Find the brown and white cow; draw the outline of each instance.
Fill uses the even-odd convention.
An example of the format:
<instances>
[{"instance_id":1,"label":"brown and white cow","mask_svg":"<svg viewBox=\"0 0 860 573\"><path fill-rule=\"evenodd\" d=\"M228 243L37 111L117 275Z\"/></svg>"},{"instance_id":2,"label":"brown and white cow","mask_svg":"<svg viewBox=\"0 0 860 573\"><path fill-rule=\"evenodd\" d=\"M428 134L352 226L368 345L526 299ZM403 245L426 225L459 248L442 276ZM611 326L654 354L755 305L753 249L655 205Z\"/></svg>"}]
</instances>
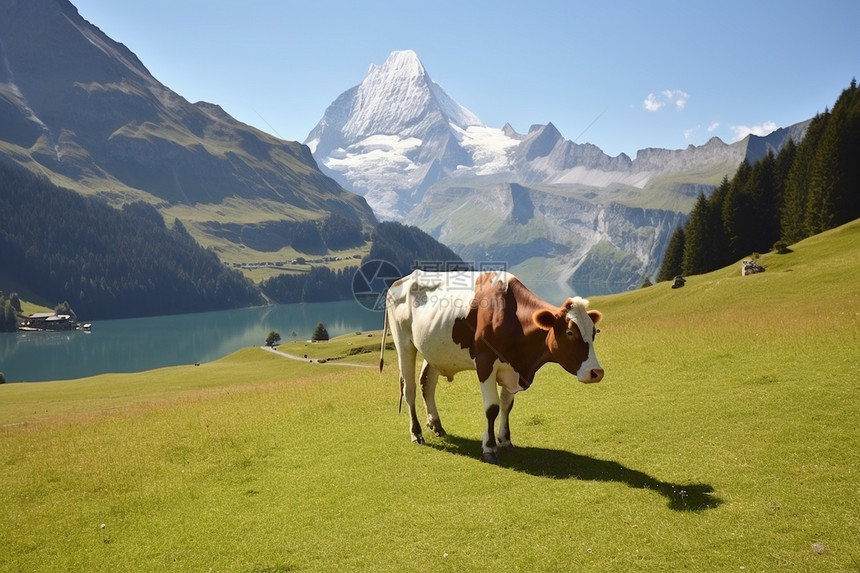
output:
<instances>
[{"instance_id":1,"label":"brown and white cow","mask_svg":"<svg viewBox=\"0 0 860 573\"><path fill-rule=\"evenodd\" d=\"M568 299L560 308L546 303L528 289L514 275L500 271L485 272L467 271L437 272L417 270L392 284L387 294L380 366L382 371L386 332L390 329L398 355L401 389L401 401L405 397L411 415L410 430L412 441L425 443L415 409L416 394L415 367L418 351L423 355L420 380L427 413L428 426L438 436L445 435L435 403L435 391L439 374L451 380L456 372L475 369L481 385L487 428L482 441L483 459L492 462L497 461L497 446L511 448L509 417L516 393L529 388L539 367L549 362L557 363L585 383L599 382L605 374L596 358L593 345L601 312L587 310L587 301L578 297ZM501 413L497 442L494 425Z\"/></svg>"}]
</instances>

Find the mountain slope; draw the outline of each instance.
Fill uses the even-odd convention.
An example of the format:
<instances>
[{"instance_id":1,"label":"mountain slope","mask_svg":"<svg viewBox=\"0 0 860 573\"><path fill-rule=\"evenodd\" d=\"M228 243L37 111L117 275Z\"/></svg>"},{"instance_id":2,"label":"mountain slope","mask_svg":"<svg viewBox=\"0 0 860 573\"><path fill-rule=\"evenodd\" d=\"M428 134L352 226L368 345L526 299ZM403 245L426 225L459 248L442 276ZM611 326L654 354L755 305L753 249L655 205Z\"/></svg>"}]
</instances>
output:
<instances>
[{"instance_id":1,"label":"mountain slope","mask_svg":"<svg viewBox=\"0 0 860 573\"><path fill-rule=\"evenodd\" d=\"M14 275L14 286L51 305L65 300L79 316L87 320L184 313L235 308L260 304L263 300L255 286L237 271L228 269L212 252L204 249L191 238L180 223L168 228L153 206L140 202L127 204L121 209L114 209L97 199L60 188L20 167L0 160L0 290L7 290L8 274Z\"/></svg>"},{"instance_id":2,"label":"mountain slope","mask_svg":"<svg viewBox=\"0 0 860 573\"><path fill-rule=\"evenodd\" d=\"M68 0L31 0L0 3L0 122L5 126L0 136L0 153L33 171L44 174L59 185L104 198L115 206L139 199L155 204L166 218L180 217L199 242L223 250L236 249L240 246L210 231L213 223L235 222L235 212L242 212L245 224L252 226L267 222L313 220L332 212L369 224L376 220L363 198L348 192L319 171L309 149L295 142L284 142L234 120L218 106L202 102L192 104L157 81L133 53L82 18Z\"/></svg>"}]
</instances>

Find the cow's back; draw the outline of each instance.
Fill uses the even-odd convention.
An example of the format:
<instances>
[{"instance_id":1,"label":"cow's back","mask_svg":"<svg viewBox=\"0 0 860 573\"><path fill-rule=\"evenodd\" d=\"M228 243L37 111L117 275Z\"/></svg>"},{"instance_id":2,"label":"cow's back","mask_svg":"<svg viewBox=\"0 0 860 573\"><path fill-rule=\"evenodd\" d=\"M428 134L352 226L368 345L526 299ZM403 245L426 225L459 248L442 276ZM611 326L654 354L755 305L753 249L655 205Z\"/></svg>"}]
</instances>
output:
<instances>
[{"instance_id":1,"label":"cow's back","mask_svg":"<svg viewBox=\"0 0 860 573\"><path fill-rule=\"evenodd\" d=\"M408 340L412 343L428 362L439 370L440 374L450 377L457 372L476 368L470 350L470 341L474 339L474 331L455 341L455 325L461 330L473 322L467 319L470 313L479 310L480 304L474 304L476 288L488 280L507 282L512 276L507 273L491 273L469 271L440 273L417 270L411 274L395 282L389 290L387 305L392 332L399 347Z\"/></svg>"}]
</instances>

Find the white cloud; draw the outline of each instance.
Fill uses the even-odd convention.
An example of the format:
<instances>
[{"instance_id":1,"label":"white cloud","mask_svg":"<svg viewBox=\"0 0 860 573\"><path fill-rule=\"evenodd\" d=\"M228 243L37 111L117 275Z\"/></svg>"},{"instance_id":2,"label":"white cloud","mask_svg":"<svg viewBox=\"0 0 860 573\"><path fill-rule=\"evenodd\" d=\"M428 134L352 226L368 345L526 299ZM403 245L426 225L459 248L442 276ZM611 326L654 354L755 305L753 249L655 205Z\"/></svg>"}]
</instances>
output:
<instances>
[{"instance_id":1,"label":"white cloud","mask_svg":"<svg viewBox=\"0 0 860 573\"><path fill-rule=\"evenodd\" d=\"M769 134L777 129L776 123L770 121L754 126L744 126L746 125L730 126L735 136L733 141L738 141L750 134L758 136L764 136Z\"/></svg>"},{"instance_id":2,"label":"white cloud","mask_svg":"<svg viewBox=\"0 0 860 573\"><path fill-rule=\"evenodd\" d=\"M714 131L720 127L720 126L719 122L713 122L708 126L707 131L710 133L714 132Z\"/></svg>"},{"instance_id":3,"label":"white cloud","mask_svg":"<svg viewBox=\"0 0 860 573\"><path fill-rule=\"evenodd\" d=\"M643 107L648 111L657 111L665 105L665 102L659 101L657 95L653 93L650 93L643 103Z\"/></svg>"},{"instance_id":4,"label":"white cloud","mask_svg":"<svg viewBox=\"0 0 860 573\"><path fill-rule=\"evenodd\" d=\"M649 94L643 102L644 109L648 111L657 111L668 105L674 106L677 111L681 111L685 109L687 103L690 97L689 94L681 90L667 90L669 89L658 92L653 92Z\"/></svg>"},{"instance_id":5,"label":"white cloud","mask_svg":"<svg viewBox=\"0 0 860 573\"><path fill-rule=\"evenodd\" d=\"M684 109L688 100L690 96L686 92L679 90L667 90L663 92L666 97L671 100L679 111Z\"/></svg>"}]
</instances>

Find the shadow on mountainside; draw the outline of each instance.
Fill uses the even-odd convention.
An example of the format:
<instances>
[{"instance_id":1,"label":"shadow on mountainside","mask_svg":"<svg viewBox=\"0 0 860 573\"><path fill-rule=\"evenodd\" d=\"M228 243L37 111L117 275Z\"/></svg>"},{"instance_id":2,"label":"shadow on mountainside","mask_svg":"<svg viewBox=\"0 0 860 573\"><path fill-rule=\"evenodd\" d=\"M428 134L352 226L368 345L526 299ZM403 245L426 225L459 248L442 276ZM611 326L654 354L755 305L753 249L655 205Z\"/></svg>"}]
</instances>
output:
<instances>
[{"instance_id":1,"label":"shadow on mountainside","mask_svg":"<svg viewBox=\"0 0 860 573\"><path fill-rule=\"evenodd\" d=\"M635 489L645 489L657 492L668 500L668 507L675 511L690 511L697 512L715 508L722 504L722 500L713 494L713 486L706 484L675 484L659 480L643 472L628 468L617 462L604 460L560 450L531 447L517 447L511 451L501 451L498 465L503 468L551 479L573 479L585 481L617 482ZM481 441L449 434L438 441L428 441L427 445L436 449L458 455L480 459Z\"/></svg>"}]
</instances>

